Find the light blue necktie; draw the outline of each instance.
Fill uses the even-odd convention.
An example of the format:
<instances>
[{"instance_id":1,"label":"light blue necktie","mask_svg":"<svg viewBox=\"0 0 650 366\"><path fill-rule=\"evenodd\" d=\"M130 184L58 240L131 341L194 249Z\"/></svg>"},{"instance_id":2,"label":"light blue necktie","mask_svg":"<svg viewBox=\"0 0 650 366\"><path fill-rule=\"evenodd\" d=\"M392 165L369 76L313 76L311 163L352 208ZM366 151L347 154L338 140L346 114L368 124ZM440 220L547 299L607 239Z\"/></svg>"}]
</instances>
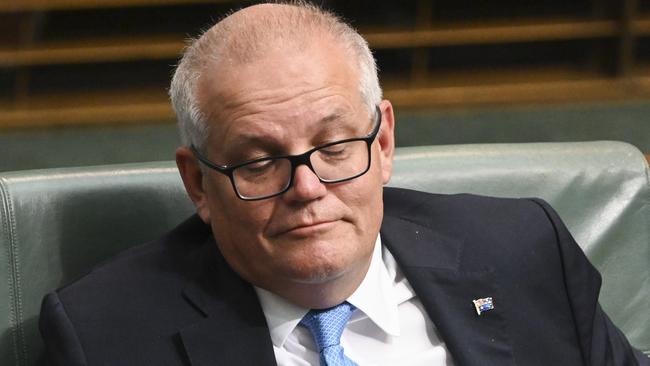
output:
<instances>
[{"instance_id":1,"label":"light blue necktie","mask_svg":"<svg viewBox=\"0 0 650 366\"><path fill-rule=\"evenodd\" d=\"M331 308L319 310L312 310L301 320L300 324L307 328L313 336L319 351L320 359L320 366L356 366L358 365L345 356L343 347L340 344L340 339L344 329L352 313L356 308L348 302L344 302Z\"/></svg>"}]
</instances>

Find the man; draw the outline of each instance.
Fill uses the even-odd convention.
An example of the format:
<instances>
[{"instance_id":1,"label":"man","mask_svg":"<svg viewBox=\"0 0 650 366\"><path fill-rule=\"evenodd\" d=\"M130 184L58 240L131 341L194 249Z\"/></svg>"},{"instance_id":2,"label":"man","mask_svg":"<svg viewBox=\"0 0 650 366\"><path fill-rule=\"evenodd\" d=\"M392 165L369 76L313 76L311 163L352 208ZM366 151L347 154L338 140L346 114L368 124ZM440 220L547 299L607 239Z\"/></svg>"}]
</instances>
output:
<instances>
[{"instance_id":1,"label":"man","mask_svg":"<svg viewBox=\"0 0 650 366\"><path fill-rule=\"evenodd\" d=\"M363 38L334 16L310 5L268 4L249 7L220 21L187 49L172 82L171 97L178 116L183 146L176 151L176 160L187 191L196 206L197 214L158 241L140 246L99 267L79 281L45 297L40 325L52 363L63 365L516 365L647 365L649 361L631 347L597 304L600 279L552 210L542 201L497 199L471 196L440 196L383 187L392 173L394 115L390 101L382 100L373 58Z\"/></svg>"}]
</instances>

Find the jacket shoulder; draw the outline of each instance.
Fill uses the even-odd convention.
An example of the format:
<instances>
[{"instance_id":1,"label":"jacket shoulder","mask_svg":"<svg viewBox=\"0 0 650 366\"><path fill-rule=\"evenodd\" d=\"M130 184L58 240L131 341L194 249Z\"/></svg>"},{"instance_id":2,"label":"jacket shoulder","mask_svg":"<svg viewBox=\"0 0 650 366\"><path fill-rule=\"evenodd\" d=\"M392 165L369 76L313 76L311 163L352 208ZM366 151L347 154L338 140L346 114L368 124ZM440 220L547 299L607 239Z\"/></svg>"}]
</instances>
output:
<instances>
[{"instance_id":1,"label":"jacket shoulder","mask_svg":"<svg viewBox=\"0 0 650 366\"><path fill-rule=\"evenodd\" d=\"M198 217L192 217L158 240L129 249L98 265L81 278L45 297L42 304L39 325L50 357L62 357L58 364L72 364L70 360L80 360L78 364L95 363L99 360L103 364L149 364L145 360L133 362L141 355L153 355L169 362L179 357L179 353L169 343L171 334L175 334L182 325L191 324L202 318L201 314L186 301L182 295L189 282L203 267L208 268L208 255L217 251L207 238L211 237L209 227L203 224ZM155 363L159 361L146 360Z\"/></svg>"},{"instance_id":2,"label":"jacket shoulder","mask_svg":"<svg viewBox=\"0 0 650 366\"><path fill-rule=\"evenodd\" d=\"M433 194L401 189L386 189L385 194L385 220L400 221L425 227L440 236L451 238L455 241L461 243L462 262L465 269L479 268L488 265L503 269L513 269L512 275L522 269L521 265L526 264L528 268L542 269L550 263L559 263L562 251L558 234L567 230L549 205L539 199L490 197L470 194ZM570 236L566 240L579 251L577 245Z\"/></svg>"},{"instance_id":3,"label":"jacket shoulder","mask_svg":"<svg viewBox=\"0 0 650 366\"><path fill-rule=\"evenodd\" d=\"M544 210L550 206L538 198L509 198L486 196L466 193L454 194L437 194L407 189L386 187L384 191L384 205L386 214L392 216L404 216L409 217L414 215L426 218L432 218L426 214L436 215L444 211L446 213L445 217L455 217L470 220L474 218L488 219L492 217L512 217L513 213L521 211L535 212L545 217Z\"/></svg>"},{"instance_id":4,"label":"jacket shoulder","mask_svg":"<svg viewBox=\"0 0 650 366\"><path fill-rule=\"evenodd\" d=\"M122 278L133 280L140 271L157 271L176 266L179 271L184 258L189 256L203 246L210 233L209 228L195 215L186 220L157 240L141 244L125 250L97 264L86 274L69 284L61 288L57 291L62 298L67 294L79 288L91 285L98 281L108 282Z\"/></svg>"}]
</instances>

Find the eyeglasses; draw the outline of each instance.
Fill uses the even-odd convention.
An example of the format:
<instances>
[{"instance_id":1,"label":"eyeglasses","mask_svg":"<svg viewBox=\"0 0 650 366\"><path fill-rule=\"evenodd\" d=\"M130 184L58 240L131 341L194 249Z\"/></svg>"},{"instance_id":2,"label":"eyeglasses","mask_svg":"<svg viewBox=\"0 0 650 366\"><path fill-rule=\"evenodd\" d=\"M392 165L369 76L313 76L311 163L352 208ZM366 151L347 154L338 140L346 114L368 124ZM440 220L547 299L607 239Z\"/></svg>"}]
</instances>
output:
<instances>
[{"instance_id":1,"label":"eyeglasses","mask_svg":"<svg viewBox=\"0 0 650 366\"><path fill-rule=\"evenodd\" d=\"M354 179L364 174L369 170L371 159L371 146L377 136L381 123L381 111L377 105L374 125L372 131L364 137L344 139L314 147L302 154L267 157L256 159L231 166L216 164L208 159L198 151L194 145L190 147L197 159L206 166L229 177L236 195L241 199L249 201L270 198L284 193L292 186L296 168L301 165L306 165L318 178L321 183L339 183Z\"/></svg>"}]
</instances>

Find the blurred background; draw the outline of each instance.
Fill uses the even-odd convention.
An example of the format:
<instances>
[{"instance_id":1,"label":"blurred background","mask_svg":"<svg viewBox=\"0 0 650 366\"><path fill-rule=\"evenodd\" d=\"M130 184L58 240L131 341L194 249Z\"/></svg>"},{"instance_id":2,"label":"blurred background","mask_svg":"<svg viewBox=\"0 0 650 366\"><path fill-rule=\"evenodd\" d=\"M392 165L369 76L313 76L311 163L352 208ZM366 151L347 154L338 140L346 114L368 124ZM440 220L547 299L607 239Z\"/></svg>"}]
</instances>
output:
<instances>
[{"instance_id":1,"label":"blurred background","mask_svg":"<svg viewBox=\"0 0 650 366\"><path fill-rule=\"evenodd\" d=\"M645 153L650 153L650 0L452 0L350 1L322 0L317 2L341 15L365 35L377 57L386 98L391 99L397 110L397 146L436 144L553 141L620 140L632 143ZM186 38L194 37L228 12L255 3L250 1L180 0L0 0L0 171L173 159L177 139L173 115L165 92Z\"/></svg>"}]
</instances>

